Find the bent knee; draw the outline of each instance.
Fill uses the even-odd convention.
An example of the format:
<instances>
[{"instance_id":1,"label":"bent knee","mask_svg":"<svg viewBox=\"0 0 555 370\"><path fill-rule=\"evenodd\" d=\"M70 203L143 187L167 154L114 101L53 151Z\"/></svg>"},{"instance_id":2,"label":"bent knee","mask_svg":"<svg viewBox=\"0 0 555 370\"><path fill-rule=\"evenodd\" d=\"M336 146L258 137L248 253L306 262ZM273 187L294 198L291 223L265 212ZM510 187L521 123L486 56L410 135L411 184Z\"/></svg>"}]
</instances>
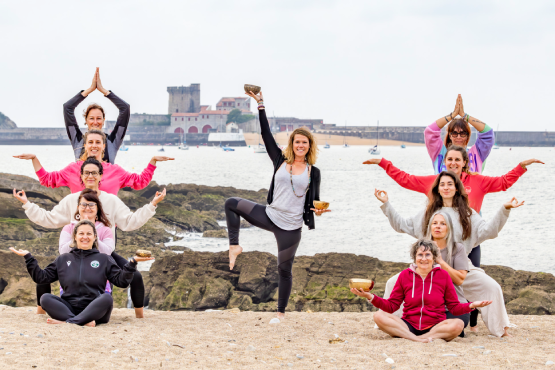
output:
<instances>
[{"instance_id":1,"label":"bent knee","mask_svg":"<svg viewBox=\"0 0 555 370\"><path fill-rule=\"evenodd\" d=\"M450 326L453 332L457 334L461 333L464 329L464 323L462 320L458 319L453 319L453 320Z\"/></svg>"},{"instance_id":2,"label":"bent knee","mask_svg":"<svg viewBox=\"0 0 555 370\"><path fill-rule=\"evenodd\" d=\"M226 209L235 208L237 207L238 202L237 198L232 198L234 197L226 199L224 208L225 207Z\"/></svg>"},{"instance_id":3,"label":"bent knee","mask_svg":"<svg viewBox=\"0 0 555 370\"><path fill-rule=\"evenodd\" d=\"M113 298L111 294L101 294L97 299L104 303L111 304L113 304Z\"/></svg>"},{"instance_id":4,"label":"bent knee","mask_svg":"<svg viewBox=\"0 0 555 370\"><path fill-rule=\"evenodd\" d=\"M386 315L384 311L377 310L373 315L374 322L378 325L380 325L380 323L382 323L385 318Z\"/></svg>"}]
</instances>

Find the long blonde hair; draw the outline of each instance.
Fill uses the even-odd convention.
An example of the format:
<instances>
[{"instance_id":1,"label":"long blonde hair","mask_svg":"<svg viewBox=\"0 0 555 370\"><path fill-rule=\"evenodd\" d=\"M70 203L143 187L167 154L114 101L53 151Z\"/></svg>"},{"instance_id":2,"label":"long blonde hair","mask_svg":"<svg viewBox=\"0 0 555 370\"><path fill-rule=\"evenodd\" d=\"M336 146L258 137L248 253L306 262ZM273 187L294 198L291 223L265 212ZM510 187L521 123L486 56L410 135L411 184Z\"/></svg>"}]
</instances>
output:
<instances>
[{"instance_id":1,"label":"long blonde hair","mask_svg":"<svg viewBox=\"0 0 555 370\"><path fill-rule=\"evenodd\" d=\"M84 161L89 157L85 148L85 145L87 141L89 135L93 134L100 135L102 138L105 147L103 152L102 153L102 157L104 157L104 152L106 149L107 141L106 134L103 132L99 130L88 130L83 136L83 153L79 159L79 160Z\"/></svg>"},{"instance_id":2,"label":"long blonde hair","mask_svg":"<svg viewBox=\"0 0 555 370\"><path fill-rule=\"evenodd\" d=\"M316 162L319 150L315 138L309 130L305 127L301 127L296 129L290 134L287 147L283 150L283 154L288 164L294 164L295 156L293 148L293 143L296 134L301 135L307 137L309 141L309 150L306 156L306 159L309 165L314 165Z\"/></svg>"}]
</instances>

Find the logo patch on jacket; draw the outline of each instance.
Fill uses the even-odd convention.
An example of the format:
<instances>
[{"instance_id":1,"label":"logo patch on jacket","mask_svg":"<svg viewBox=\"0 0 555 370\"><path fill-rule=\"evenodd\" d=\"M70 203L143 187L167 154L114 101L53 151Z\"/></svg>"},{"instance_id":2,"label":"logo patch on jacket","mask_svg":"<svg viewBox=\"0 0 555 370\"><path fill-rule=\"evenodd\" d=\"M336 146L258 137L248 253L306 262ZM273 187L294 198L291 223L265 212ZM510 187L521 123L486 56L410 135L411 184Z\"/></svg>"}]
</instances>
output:
<instances>
[{"instance_id":1,"label":"logo patch on jacket","mask_svg":"<svg viewBox=\"0 0 555 370\"><path fill-rule=\"evenodd\" d=\"M72 261L67 261L67 266L70 266L71 262Z\"/></svg>"},{"instance_id":2,"label":"logo patch on jacket","mask_svg":"<svg viewBox=\"0 0 555 370\"><path fill-rule=\"evenodd\" d=\"M91 262L91 267L96 268L98 268L100 264L98 261L95 260Z\"/></svg>"}]
</instances>

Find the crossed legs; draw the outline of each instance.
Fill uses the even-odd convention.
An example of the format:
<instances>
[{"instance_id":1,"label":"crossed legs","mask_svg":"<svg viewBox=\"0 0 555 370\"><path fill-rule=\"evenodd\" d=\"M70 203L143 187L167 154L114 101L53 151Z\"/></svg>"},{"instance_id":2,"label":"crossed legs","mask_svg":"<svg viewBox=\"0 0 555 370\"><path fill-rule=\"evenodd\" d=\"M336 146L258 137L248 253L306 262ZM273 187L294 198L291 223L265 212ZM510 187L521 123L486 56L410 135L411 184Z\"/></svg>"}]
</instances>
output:
<instances>
[{"instance_id":1,"label":"crossed legs","mask_svg":"<svg viewBox=\"0 0 555 370\"><path fill-rule=\"evenodd\" d=\"M464 322L459 319L448 319L443 321L431 328L428 332L421 335L417 335L413 333L402 319L392 314L387 313L383 311L378 311L374 313L374 321L381 330L393 337L399 337L418 342L428 343L434 339L443 339L447 341L450 341L458 336L464 328Z\"/></svg>"}]
</instances>

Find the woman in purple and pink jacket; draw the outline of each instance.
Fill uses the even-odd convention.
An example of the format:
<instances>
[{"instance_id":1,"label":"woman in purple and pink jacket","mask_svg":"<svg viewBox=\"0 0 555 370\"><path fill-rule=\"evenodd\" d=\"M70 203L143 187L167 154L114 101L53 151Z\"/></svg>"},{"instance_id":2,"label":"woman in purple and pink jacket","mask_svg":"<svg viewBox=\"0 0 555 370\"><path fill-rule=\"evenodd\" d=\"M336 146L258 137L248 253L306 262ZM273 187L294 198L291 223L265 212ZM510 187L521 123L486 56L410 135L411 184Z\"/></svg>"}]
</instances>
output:
<instances>
[{"instance_id":1,"label":"woman in purple and pink jacket","mask_svg":"<svg viewBox=\"0 0 555 370\"><path fill-rule=\"evenodd\" d=\"M426 147L433 163L434 173L438 174L446 169L444 162L444 158L448 147L452 144L466 148L470 139L471 133L470 124L478 131L476 142L471 148L467 150L469 158L469 166L470 172L481 174L484 168L486 160L490 153L495 141L494 132L492 128L478 119L465 114L461 95L459 93L454 111L446 116L438 119L427 127L424 132ZM447 133L444 140L441 139L441 129L448 124ZM457 115L463 118L454 119Z\"/></svg>"}]
</instances>

